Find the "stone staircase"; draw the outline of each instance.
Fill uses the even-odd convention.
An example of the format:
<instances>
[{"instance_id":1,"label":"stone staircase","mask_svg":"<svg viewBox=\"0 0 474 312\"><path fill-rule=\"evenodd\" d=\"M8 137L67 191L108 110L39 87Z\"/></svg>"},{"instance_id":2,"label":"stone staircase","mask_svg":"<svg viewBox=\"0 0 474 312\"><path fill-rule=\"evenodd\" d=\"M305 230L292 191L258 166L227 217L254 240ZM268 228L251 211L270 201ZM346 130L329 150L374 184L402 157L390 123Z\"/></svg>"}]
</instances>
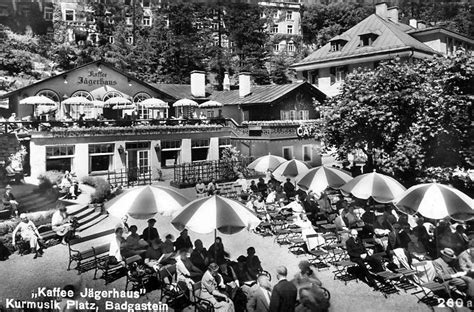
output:
<instances>
[{"instance_id":1,"label":"stone staircase","mask_svg":"<svg viewBox=\"0 0 474 312\"><path fill-rule=\"evenodd\" d=\"M92 207L86 204L79 204L73 205L67 207L68 214L73 217L78 218L79 226L76 230L76 232L80 232L85 230L95 225L108 217L108 214L102 214L100 210Z\"/></svg>"}]
</instances>

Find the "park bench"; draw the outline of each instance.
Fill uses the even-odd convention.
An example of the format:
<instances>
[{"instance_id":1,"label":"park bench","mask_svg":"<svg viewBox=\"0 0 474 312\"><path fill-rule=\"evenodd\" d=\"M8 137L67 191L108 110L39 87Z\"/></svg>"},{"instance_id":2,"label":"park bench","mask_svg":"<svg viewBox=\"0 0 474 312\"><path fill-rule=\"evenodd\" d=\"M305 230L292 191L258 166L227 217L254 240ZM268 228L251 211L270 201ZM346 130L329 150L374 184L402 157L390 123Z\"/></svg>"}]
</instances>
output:
<instances>
[{"instance_id":1,"label":"park bench","mask_svg":"<svg viewBox=\"0 0 474 312\"><path fill-rule=\"evenodd\" d=\"M108 243L106 247L102 246L95 248L93 247L94 252L95 266L94 279L97 279L97 274L99 270L103 272L101 278L105 280L105 285L118 279L126 275L127 272L126 267L133 263L142 261L142 258L138 255L134 255L126 258L125 260L126 268L120 262L114 263L110 263L108 254L109 248Z\"/></svg>"},{"instance_id":2,"label":"park bench","mask_svg":"<svg viewBox=\"0 0 474 312\"><path fill-rule=\"evenodd\" d=\"M234 182L228 182L226 183L221 183L217 184L217 188L219 191L219 195L229 198L237 199L241 191L241 185L234 184L236 183Z\"/></svg>"},{"instance_id":3,"label":"park bench","mask_svg":"<svg viewBox=\"0 0 474 312\"><path fill-rule=\"evenodd\" d=\"M110 229L86 237L73 239L69 241L68 245L69 253L69 257L68 270L70 270L71 262L76 262L77 264L76 268L79 274L90 270L96 268L97 260L100 256L106 257L109 249L109 244L103 244L99 246L93 247L87 249L81 250L74 249L75 245L102 237L108 235L112 234L116 231L114 229Z\"/></svg>"}]
</instances>

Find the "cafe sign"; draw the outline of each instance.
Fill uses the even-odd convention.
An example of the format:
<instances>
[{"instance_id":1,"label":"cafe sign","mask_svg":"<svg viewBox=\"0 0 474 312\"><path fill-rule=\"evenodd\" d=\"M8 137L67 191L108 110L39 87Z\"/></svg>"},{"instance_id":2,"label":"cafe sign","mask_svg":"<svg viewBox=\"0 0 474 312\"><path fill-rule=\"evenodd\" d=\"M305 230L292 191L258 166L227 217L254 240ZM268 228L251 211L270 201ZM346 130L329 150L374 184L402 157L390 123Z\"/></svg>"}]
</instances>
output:
<instances>
[{"instance_id":1,"label":"cafe sign","mask_svg":"<svg viewBox=\"0 0 474 312\"><path fill-rule=\"evenodd\" d=\"M78 79L78 84L82 85L93 86L103 86L105 85L109 86L113 86L117 85L117 81L112 79L108 79L108 74L101 71L96 72L92 71L89 71L87 76L79 76Z\"/></svg>"},{"instance_id":2,"label":"cafe sign","mask_svg":"<svg viewBox=\"0 0 474 312\"><path fill-rule=\"evenodd\" d=\"M298 138L303 139L314 138L316 131L316 127L312 125L301 125L296 129L296 133L298 137Z\"/></svg>"}]
</instances>

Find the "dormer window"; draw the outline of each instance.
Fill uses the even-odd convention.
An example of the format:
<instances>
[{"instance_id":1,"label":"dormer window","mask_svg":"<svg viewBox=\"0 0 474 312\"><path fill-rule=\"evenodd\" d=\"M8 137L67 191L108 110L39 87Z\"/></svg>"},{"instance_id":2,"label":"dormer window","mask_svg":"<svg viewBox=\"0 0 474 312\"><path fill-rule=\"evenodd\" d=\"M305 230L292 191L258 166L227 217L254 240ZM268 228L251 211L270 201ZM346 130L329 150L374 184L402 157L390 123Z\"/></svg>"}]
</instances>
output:
<instances>
[{"instance_id":1,"label":"dormer window","mask_svg":"<svg viewBox=\"0 0 474 312\"><path fill-rule=\"evenodd\" d=\"M373 33L370 33L366 34L360 35L360 47L372 46L372 45L374 42L378 37L378 35Z\"/></svg>"},{"instance_id":2,"label":"dormer window","mask_svg":"<svg viewBox=\"0 0 474 312\"><path fill-rule=\"evenodd\" d=\"M335 40L331 41L331 52L334 52L341 51L344 46L347 42L346 40L338 39L339 40Z\"/></svg>"}]
</instances>

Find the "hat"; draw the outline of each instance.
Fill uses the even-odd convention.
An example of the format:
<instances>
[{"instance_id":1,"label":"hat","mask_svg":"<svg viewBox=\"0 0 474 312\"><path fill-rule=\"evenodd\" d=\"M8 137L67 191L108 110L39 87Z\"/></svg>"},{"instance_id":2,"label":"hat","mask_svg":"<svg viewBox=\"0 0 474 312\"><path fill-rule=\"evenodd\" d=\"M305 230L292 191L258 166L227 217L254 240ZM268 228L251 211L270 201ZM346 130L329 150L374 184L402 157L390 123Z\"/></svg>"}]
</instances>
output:
<instances>
[{"instance_id":1,"label":"hat","mask_svg":"<svg viewBox=\"0 0 474 312\"><path fill-rule=\"evenodd\" d=\"M219 270L219 266L215 263L211 263L208 268L210 268L208 269L212 272L217 272Z\"/></svg>"},{"instance_id":2,"label":"hat","mask_svg":"<svg viewBox=\"0 0 474 312\"><path fill-rule=\"evenodd\" d=\"M454 252L451 248L444 248L444 249L440 251L442 255L448 258L452 259L456 259L456 256Z\"/></svg>"},{"instance_id":3,"label":"hat","mask_svg":"<svg viewBox=\"0 0 474 312\"><path fill-rule=\"evenodd\" d=\"M153 218L150 219L146 222L150 223L154 223L152 224L156 223L156 220Z\"/></svg>"},{"instance_id":4,"label":"hat","mask_svg":"<svg viewBox=\"0 0 474 312\"><path fill-rule=\"evenodd\" d=\"M12 189L12 188L9 184L4 188L7 189Z\"/></svg>"},{"instance_id":5,"label":"hat","mask_svg":"<svg viewBox=\"0 0 474 312\"><path fill-rule=\"evenodd\" d=\"M21 218L19 219L23 219L27 217L25 213L21 213L19 217Z\"/></svg>"}]
</instances>

